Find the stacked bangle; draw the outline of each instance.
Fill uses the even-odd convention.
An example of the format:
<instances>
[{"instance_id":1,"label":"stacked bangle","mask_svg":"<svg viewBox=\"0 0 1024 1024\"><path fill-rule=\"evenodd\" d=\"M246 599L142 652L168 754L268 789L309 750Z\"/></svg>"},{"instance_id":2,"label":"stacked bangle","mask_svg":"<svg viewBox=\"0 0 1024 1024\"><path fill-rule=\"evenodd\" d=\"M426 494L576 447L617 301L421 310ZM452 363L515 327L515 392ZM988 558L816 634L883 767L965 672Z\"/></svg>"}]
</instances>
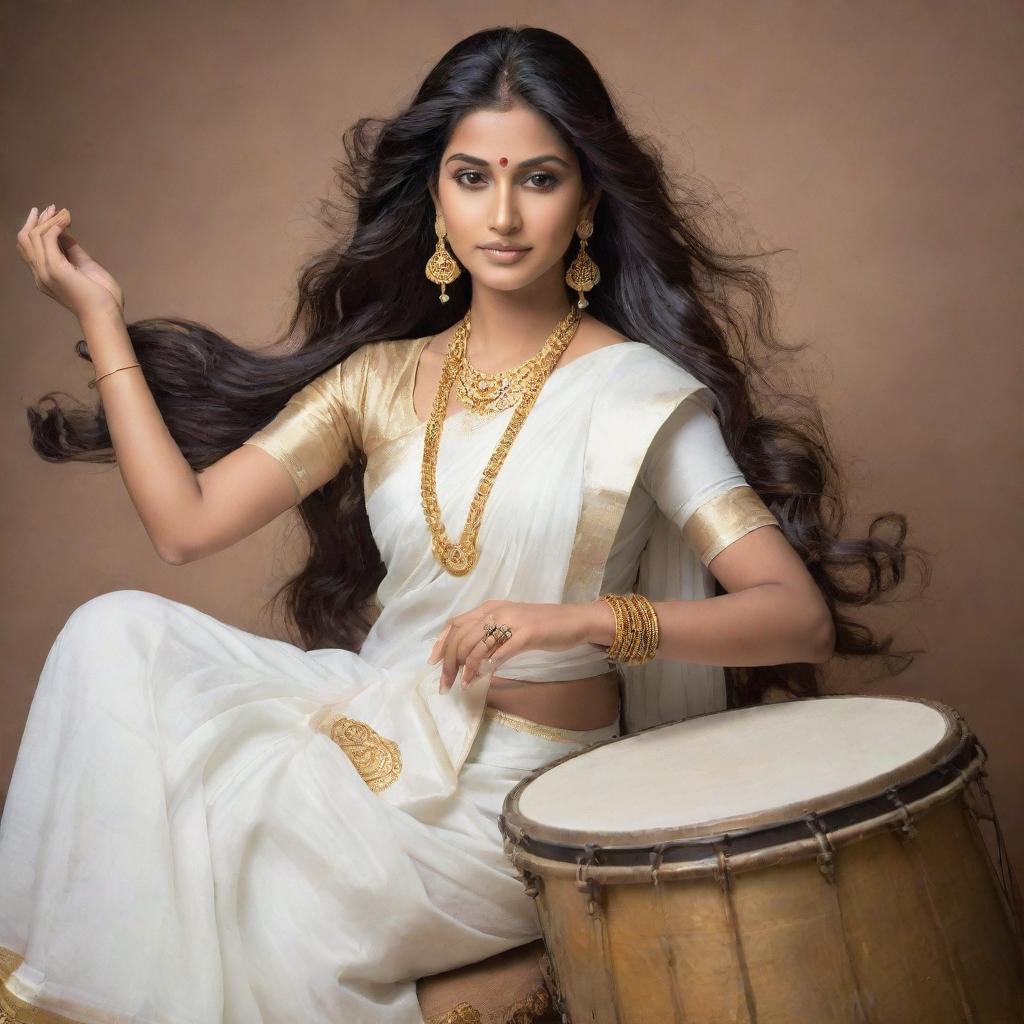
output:
<instances>
[{"instance_id":1,"label":"stacked bangle","mask_svg":"<svg viewBox=\"0 0 1024 1024\"><path fill-rule=\"evenodd\" d=\"M600 594L600 599L606 601L612 608L615 619L615 637L608 649L608 659L627 664L642 664L654 658L659 645L660 637L658 620L651 601L643 595L632 592L626 595L612 594Z\"/></svg>"}]
</instances>

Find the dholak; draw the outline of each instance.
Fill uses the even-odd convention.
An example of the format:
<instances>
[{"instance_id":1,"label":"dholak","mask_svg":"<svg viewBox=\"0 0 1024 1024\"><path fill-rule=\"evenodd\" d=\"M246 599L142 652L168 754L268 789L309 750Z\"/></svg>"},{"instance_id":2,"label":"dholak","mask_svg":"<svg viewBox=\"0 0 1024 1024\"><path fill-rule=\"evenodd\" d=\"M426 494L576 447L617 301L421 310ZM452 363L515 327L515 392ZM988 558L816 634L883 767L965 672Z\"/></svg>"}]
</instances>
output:
<instances>
[{"instance_id":1,"label":"dholak","mask_svg":"<svg viewBox=\"0 0 1024 1024\"><path fill-rule=\"evenodd\" d=\"M991 1024L1024 1021L1024 970L1018 897L1012 872L1004 883L989 855L976 817L995 817L983 778L984 749L955 710L933 702L908 698L843 695L775 703L711 714L603 741L536 770L507 793L500 822L507 852L537 906L562 1017L576 1024L679 1022L713 1024Z\"/></svg>"}]
</instances>

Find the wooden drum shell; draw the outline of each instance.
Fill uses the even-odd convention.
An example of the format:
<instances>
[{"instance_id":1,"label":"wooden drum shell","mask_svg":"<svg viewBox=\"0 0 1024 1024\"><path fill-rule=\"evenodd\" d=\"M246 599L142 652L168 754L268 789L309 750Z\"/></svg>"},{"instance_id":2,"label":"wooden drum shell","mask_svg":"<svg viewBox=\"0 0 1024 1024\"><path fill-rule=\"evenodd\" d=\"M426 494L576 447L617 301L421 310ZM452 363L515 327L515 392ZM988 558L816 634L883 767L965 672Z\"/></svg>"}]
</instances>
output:
<instances>
[{"instance_id":1,"label":"wooden drum shell","mask_svg":"<svg viewBox=\"0 0 1024 1024\"><path fill-rule=\"evenodd\" d=\"M661 865L654 883L650 866L575 863L530 852L516 838L514 800L507 800L503 822L507 851L536 903L563 1008L572 1024L869 1024L1009 1024L1024 1021L1024 958L1012 915L967 796L985 758L980 748L956 779L898 810L829 834L825 847L811 839L750 852Z\"/></svg>"}]
</instances>

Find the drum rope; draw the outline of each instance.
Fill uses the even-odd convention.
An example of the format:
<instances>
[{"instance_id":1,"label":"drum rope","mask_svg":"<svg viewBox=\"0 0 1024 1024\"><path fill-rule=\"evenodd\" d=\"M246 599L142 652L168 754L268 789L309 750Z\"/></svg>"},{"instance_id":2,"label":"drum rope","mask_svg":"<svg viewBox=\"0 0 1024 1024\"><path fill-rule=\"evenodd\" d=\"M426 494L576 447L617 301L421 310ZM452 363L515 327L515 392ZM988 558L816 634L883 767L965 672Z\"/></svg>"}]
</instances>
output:
<instances>
[{"instance_id":1,"label":"drum rope","mask_svg":"<svg viewBox=\"0 0 1024 1024\"><path fill-rule=\"evenodd\" d=\"M604 1005L611 1007L615 1024L620 1024L622 1017L612 961L612 954L605 916L601 911L600 901L601 897L600 885L592 878L587 877L587 870L596 863L599 845L592 842L584 842L584 852L577 856L576 881L576 888L585 895L588 918L591 923L592 938L600 949L602 970L594 972L592 978L600 977L604 979ZM598 1000L597 1005L603 1004Z\"/></svg>"},{"instance_id":2,"label":"drum rope","mask_svg":"<svg viewBox=\"0 0 1024 1024\"><path fill-rule=\"evenodd\" d=\"M649 856L651 867L651 880L653 885L660 924L661 945L665 955L668 972L668 989L672 1002L675 1021L686 1021L688 1017L685 1008L685 1004L680 987L675 952L671 939L672 931L670 927L665 902L664 884L660 881L659 873L665 850L672 845L671 841L654 844Z\"/></svg>"},{"instance_id":3,"label":"drum rope","mask_svg":"<svg viewBox=\"0 0 1024 1024\"><path fill-rule=\"evenodd\" d=\"M908 850L922 882L922 887L935 929L938 933L941 945L957 995L963 1017L964 1024L975 1024L975 1017L968 1000L949 936L938 909L931 877L918 843L915 841L916 829L912 824L913 820L906 805L901 800L895 786L886 790L886 796L901 810L904 824L892 830L902 841L900 845L904 850Z\"/></svg>"},{"instance_id":4,"label":"drum rope","mask_svg":"<svg viewBox=\"0 0 1024 1024\"><path fill-rule=\"evenodd\" d=\"M733 899L732 888L731 869L728 863L728 853L726 848L730 837L726 835L722 841L714 844L717 862L714 874L723 894L727 920L733 935L735 951L743 988L744 998L750 1024L757 1024L757 1013L752 981L740 930L738 916Z\"/></svg>"},{"instance_id":5,"label":"drum rope","mask_svg":"<svg viewBox=\"0 0 1024 1024\"><path fill-rule=\"evenodd\" d=\"M971 793L970 786L972 782L984 798L987 808L982 808L973 800L967 801L968 810L978 820L984 820L992 823L995 836L998 862L997 867L997 875L1000 886L1006 899L1011 919L1011 923L1019 944L1024 942L1024 905L1014 871L1008 855L1003 832L995 808L992 796L985 781L988 773L983 767L965 787L965 793ZM958 773L966 779L965 772ZM987 753L982 746L983 751L987 757ZM990 857L986 849L986 857Z\"/></svg>"},{"instance_id":6,"label":"drum rope","mask_svg":"<svg viewBox=\"0 0 1024 1024\"><path fill-rule=\"evenodd\" d=\"M834 911L833 919L838 936L838 945L843 951L854 998L854 1007L860 1024L868 1024L868 1018L862 1000L863 986L857 972L852 951L849 944L849 931L847 927L837 884L834 857L835 849L818 813L810 810L804 816L804 820L819 846L821 851L818 856L819 869L826 881L832 900Z\"/></svg>"}]
</instances>

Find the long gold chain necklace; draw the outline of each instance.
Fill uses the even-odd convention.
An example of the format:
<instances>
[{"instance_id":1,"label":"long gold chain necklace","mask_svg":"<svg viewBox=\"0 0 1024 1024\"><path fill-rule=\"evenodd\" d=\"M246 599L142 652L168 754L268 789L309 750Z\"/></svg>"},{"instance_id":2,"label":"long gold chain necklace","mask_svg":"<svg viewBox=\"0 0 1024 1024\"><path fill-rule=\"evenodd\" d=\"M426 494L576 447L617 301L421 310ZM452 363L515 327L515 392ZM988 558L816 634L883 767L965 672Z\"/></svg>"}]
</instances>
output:
<instances>
[{"instance_id":1,"label":"long gold chain necklace","mask_svg":"<svg viewBox=\"0 0 1024 1024\"><path fill-rule=\"evenodd\" d=\"M482 520L483 510L499 470L548 376L576 332L581 315L574 303L531 364L536 361L524 380L522 396L485 468L469 509L467 520L457 543L451 542L445 530L437 495L436 472L438 451L450 394L463 366L470 330L470 315L468 311L456 329L449 344L429 419L426 424L421 475L421 498L426 522L432 538L432 550L441 565L453 576L465 576L477 562L476 539Z\"/></svg>"}]
</instances>

